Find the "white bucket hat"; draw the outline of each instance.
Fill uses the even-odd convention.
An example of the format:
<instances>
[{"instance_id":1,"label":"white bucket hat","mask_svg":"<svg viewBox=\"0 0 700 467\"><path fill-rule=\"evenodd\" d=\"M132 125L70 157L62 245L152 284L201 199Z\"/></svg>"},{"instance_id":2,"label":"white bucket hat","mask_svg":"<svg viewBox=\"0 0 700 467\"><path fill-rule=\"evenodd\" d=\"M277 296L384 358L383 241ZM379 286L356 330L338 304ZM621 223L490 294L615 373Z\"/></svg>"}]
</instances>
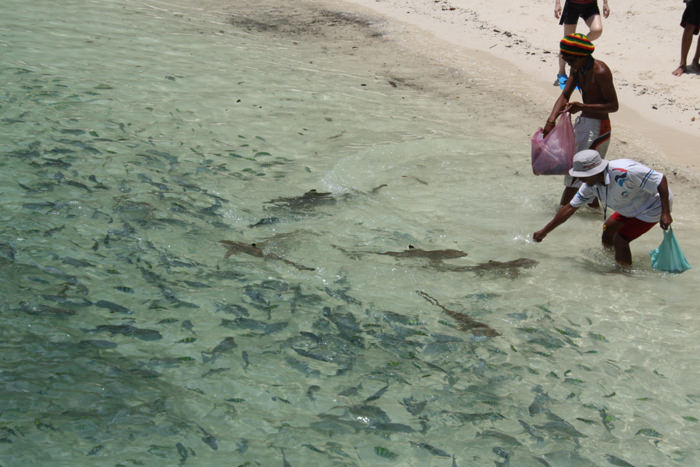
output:
<instances>
[{"instance_id":1,"label":"white bucket hat","mask_svg":"<svg viewBox=\"0 0 700 467\"><path fill-rule=\"evenodd\" d=\"M602 172L607 168L608 164L607 160L602 159L598 151L591 149L587 149L578 152L574 155L573 160L572 167L569 171L569 176L582 178L592 176Z\"/></svg>"}]
</instances>

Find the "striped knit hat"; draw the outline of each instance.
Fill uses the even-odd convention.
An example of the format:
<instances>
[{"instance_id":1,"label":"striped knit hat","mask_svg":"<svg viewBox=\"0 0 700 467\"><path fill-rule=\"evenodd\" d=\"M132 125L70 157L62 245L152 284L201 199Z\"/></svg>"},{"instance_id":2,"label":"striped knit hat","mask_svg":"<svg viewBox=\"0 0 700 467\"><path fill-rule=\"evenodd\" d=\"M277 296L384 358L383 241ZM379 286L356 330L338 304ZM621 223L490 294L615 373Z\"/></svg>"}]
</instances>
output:
<instances>
[{"instance_id":1,"label":"striped knit hat","mask_svg":"<svg viewBox=\"0 0 700 467\"><path fill-rule=\"evenodd\" d=\"M565 36L560 42L560 52L576 56L584 56L591 55L595 48L591 41L590 41L586 35L578 33L574 33Z\"/></svg>"}]
</instances>

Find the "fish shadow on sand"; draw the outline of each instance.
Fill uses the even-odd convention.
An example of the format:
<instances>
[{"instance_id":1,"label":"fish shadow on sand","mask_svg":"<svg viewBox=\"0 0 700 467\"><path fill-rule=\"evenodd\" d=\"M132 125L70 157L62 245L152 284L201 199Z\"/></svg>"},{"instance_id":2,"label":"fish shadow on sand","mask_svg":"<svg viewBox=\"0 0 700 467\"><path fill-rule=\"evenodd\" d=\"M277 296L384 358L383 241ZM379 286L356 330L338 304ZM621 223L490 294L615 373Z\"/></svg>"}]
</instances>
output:
<instances>
[{"instance_id":1,"label":"fish shadow on sand","mask_svg":"<svg viewBox=\"0 0 700 467\"><path fill-rule=\"evenodd\" d=\"M469 331L476 336L486 336L491 337L500 336L500 333L487 325L473 319L466 314L450 310L442 305L439 301L425 292L418 290L417 293L430 303L440 308L448 315L457 321L459 324L458 328L463 331Z\"/></svg>"},{"instance_id":2,"label":"fish shadow on sand","mask_svg":"<svg viewBox=\"0 0 700 467\"><path fill-rule=\"evenodd\" d=\"M226 249L223 259L228 259L230 256L240 254L248 254L246 255L272 260L279 261L292 266L300 270L311 271L315 271L315 268L311 268L294 262L281 257L273 253L268 253L264 252L263 248L254 243L248 244L241 242L237 242L226 240L221 240L219 241Z\"/></svg>"}]
</instances>

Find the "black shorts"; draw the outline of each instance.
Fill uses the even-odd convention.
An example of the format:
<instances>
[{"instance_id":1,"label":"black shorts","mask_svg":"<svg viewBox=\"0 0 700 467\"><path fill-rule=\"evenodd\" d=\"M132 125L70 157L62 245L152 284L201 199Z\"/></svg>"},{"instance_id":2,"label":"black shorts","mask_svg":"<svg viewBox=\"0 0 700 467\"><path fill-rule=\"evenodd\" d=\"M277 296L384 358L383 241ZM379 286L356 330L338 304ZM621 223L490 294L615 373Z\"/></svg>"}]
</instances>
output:
<instances>
[{"instance_id":1,"label":"black shorts","mask_svg":"<svg viewBox=\"0 0 700 467\"><path fill-rule=\"evenodd\" d=\"M561 25L566 24L572 25L578 23L578 19L581 18L585 21L593 15L601 15L596 1L586 4L579 4L566 1L559 24ZM695 2L700 1L700 0L695 0Z\"/></svg>"},{"instance_id":2,"label":"black shorts","mask_svg":"<svg viewBox=\"0 0 700 467\"><path fill-rule=\"evenodd\" d=\"M684 29L688 25L695 25L694 34L697 35L700 31L700 0L694 0L686 4L686 7L682 17L681 25Z\"/></svg>"}]
</instances>

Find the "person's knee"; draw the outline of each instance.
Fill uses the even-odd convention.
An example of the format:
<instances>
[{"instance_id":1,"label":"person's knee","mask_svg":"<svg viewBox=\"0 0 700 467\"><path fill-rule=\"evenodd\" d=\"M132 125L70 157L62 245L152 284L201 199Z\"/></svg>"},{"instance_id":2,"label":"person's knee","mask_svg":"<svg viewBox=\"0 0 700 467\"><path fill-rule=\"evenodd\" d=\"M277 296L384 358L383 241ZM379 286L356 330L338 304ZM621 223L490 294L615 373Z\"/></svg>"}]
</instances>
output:
<instances>
[{"instance_id":1,"label":"person's knee","mask_svg":"<svg viewBox=\"0 0 700 467\"><path fill-rule=\"evenodd\" d=\"M615 243L616 229L612 229L608 226L604 225L601 240L604 246L607 247L612 248Z\"/></svg>"},{"instance_id":2,"label":"person's knee","mask_svg":"<svg viewBox=\"0 0 700 467\"><path fill-rule=\"evenodd\" d=\"M589 32L588 37L591 41L593 41L599 38L602 34L602 25L600 26L592 25L592 26Z\"/></svg>"},{"instance_id":3,"label":"person's knee","mask_svg":"<svg viewBox=\"0 0 700 467\"><path fill-rule=\"evenodd\" d=\"M602 21L599 15L595 15L588 19L590 20L586 22L589 28L588 37L591 41L598 39L602 34L603 28Z\"/></svg>"}]
</instances>

